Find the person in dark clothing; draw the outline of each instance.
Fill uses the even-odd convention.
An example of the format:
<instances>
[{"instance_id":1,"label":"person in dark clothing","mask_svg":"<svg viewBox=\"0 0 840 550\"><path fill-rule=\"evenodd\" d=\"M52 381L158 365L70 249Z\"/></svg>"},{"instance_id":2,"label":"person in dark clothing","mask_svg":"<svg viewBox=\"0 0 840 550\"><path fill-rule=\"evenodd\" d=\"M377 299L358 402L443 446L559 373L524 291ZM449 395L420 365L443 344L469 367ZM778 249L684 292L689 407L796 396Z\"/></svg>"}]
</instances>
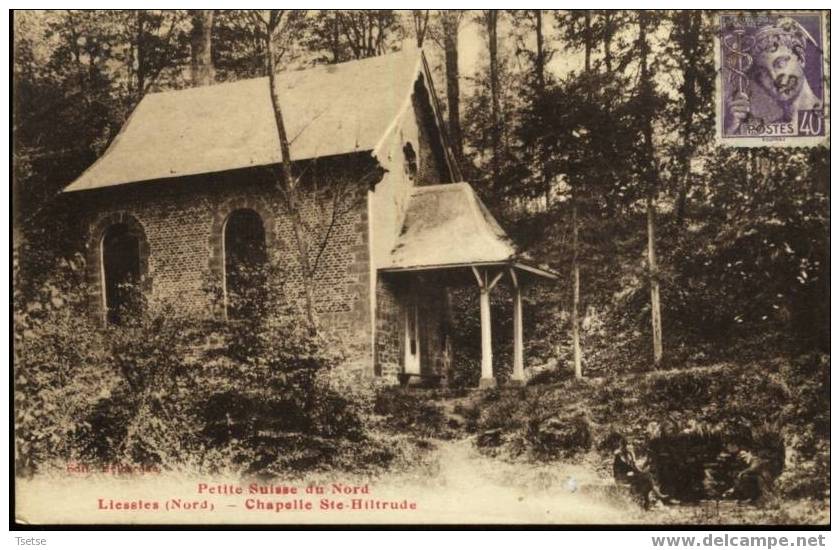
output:
<instances>
[{"instance_id":1,"label":"person in dark clothing","mask_svg":"<svg viewBox=\"0 0 840 550\"><path fill-rule=\"evenodd\" d=\"M649 509L651 502L650 496L652 492L659 500L664 502L667 498L658 488L651 473L640 468L636 462L636 458L631 445L628 444L625 438L621 437L618 442L618 446L614 453L613 467L614 479L620 485L629 486L633 495L641 500L644 509Z\"/></svg>"},{"instance_id":2,"label":"person in dark clothing","mask_svg":"<svg viewBox=\"0 0 840 550\"><path fill-rule=\"evenodd\" d=\"M738 459L748 466L737 473L733 488L734 495L737 499L755 503L772 492L773 479L772 466L769 460L742 449L738 454Z\"/></svg>"}]
</instances>

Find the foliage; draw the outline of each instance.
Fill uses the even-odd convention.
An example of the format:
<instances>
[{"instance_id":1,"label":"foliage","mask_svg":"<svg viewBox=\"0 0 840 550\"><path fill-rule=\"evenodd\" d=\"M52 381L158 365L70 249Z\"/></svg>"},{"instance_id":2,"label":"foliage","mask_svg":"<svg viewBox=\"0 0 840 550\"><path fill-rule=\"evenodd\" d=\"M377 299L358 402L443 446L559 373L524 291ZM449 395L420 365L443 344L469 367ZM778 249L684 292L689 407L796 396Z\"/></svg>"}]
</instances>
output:
<instances>
[{"instance_id":1,"label":"foliage","mask_svg":"<svg viewBox=\"0 0 840 550\"><path fill-rule=\"evenodd\" d=\"M371 407L350 394L337 392L327 374L342 363L325 337L304 327L293 304L287 303L275 269L265 266L264 289L251 295L250 317L226 323L182 314L173 305L152 303L122 313L120 324L102 328L89 318L83 284L73 294L50 282L35 299L18 304L15 331L16 464L22 474L59 467L73 461L206 471L241 471L271 476L287 471L335 466L376 468L398 458L387 442L369 435L365 420ZM83 265L68 265L64 276L73 278Z\"/></svg>"},{"instance_id":2,"label":"foliage","mask_svg":"<svg viewBox=\"0 0 840 550\"><path fill-rule=\"evenodd\" d=\"M712 13L675 10L642 12L513 10L499 13L498 86L499 121L490 120L491 88L487 66L463 67L468 87L462 111L466 157L463 170L517 241L536 258L566 273L569 255L570 186L577 189L582 332L585 374L642 369L649 355L648 279L642 253L646 241L641 204L651 167L658 173L657 231L667 364L712 359L720 349L767 350L767 343L797 353L816 347L827 350L827 207L828 153L824 150L739 151L715 147L711 140L713 107ZM86 168L106 147L144 92L188 86L190 16L183 9L92 12L67 10L15 14L15 211L31 246L21 258L28 279L38 279L64 251L80 249L73 200L53 200L56 191ZM412 34L409 14L390 11L308 10L279 38L288 67L337 62L384 53ZM219 81L263 75L264 38L245 10L218 10L213 32L213 59ZM533 318L528 363L563 362L569 352L566 278L551 291L533 290L540 299L526 305L526 323ZM475 311L465 308L456 321L466 323L460 364L475 365L478 348L472 344ZM644 16L651 86L639 87L640 17ZM654 130L653 152L639 149L648 120ZM429 27L433 39L446 14L430 13ZM498 310L493 323L508 323L509 312ZM476 13L462 18L486 32ZM589 51L590 71L577 60ZM502 147L493 151L497 123ZM510 334L503 325L494 334ZM472 382L465 367L464 385Z\"/></svg>"},{"instance_id":3,"label":"foliage","mask_svg":"<svg viewBox=\"0 0 840 550\"><path fill-rule=\"evenodd\" d=\"M148 307L121 314L121 324L108 326L102 333L106 356L101 366L120 380L86 418L88 428L81 433L77 443L85 459L94 462L109 462L172 467L181 464L198 448L193 435L201 420L191 416L189 410L198 381L192 377L196 358L190 350L200 342L200 333L193 321L179 313L179 308L168 303L157 307Z\"/></svg>"},{"instance_id":4,"label":"foliage","mask_svg":"<svg viewBox=\"0 0 840 550\"><path fill-rule=\"evenodd\" d=\"M554 460L594 446L608 470L620 435L636 446L637 458L653 470L664 490L680 499L731 498L740 494L732 491L739 472L757 464L771 476L770 493L789 498L826 499L828 492L828 405L830 382L828 356L810 353L793 359L784 358L759 363L731 364L580 381L574 379L526 386L522 392L489 392L478 404L477 432L502 429L503 453L536 461ZM752 464L744 458L749 456L757 457Z\"/></svg>"},{"instance_id":5,"label":"foliage","mask_svg":"<svg viewBox=\"0 0 840 550\"><path fill-rule=\"evenodd\" d=\"M529 288L525 294L526 364L546 366L522 394L497 394L486 406L467 409L471 429L505 431L510 449L547 459L586 449L619 432L649 443L648 422L657 421L661 435L688 428L717 438L784 439L786 467L776 485L788 497L827 495L830 280L828 249L829 150L825 149L733 150L713 144L713 13L676 10L633 12L513 10L500 13L496 98L487 66L464 67L464 172L525 251L563 274L559 283ZM347 391L359 384L335 383L343 375L326 339L295 324L295 298L273 304L256 284L241 299L255 308L240 321L224 324L182 318L153 303L132 322L103 331L84 314L83 263L71 252L83 249L75 200L54 195L101 154L145 92L188 86L189 16L183 10L15 12L14 59L14 187L16 238L14 313L17 461L22 472L81 457L179 464L189 455L209 469L237 460L243 469L270 472L350 461L354 450L380 465L399 456L364 426L376 414L422 438L439 432L445 415L411 394ZM282 40L287 67L339 62L385 53L410 34L398 12L310 10ZM219 81L263 75L264 38L242 10L219 11L212 37ZM654 182L665 351L662 373L640 374L651 369L649 279L644 252L647 237L642 200ZM455 385L470 387L478 382L480 350L475 288L455 292ZM581 334L586 382L569 378L569 324L570 192L574 186L580 232ZM493 353L502 379L510 365L511 302L500 284L493 296ZM570 394L592 410L588 417L568 402ZM542 19L543 51L537 52L536 22ZM501 111L495 121L489 106L498 102ZM272 296L288 297L287 289L273 289ZM641 52L649 65L641 76ZM589 51L589 68L578 61Z\"/></svg>"},{"instance_id":6,"label":"foliage","mask_svg":"<svg viewBox=\"0 0 840 550\"><path fill-rule=\"evenodd\" d=\"M446 418L439 406L429 402L426 395L401 388L383 388L377 393L373 411L377 414L386 416L388 425L392 429L396 431L426 438L433 437L444 437L448 436Z\"/></svg>"},{"instance_id":7,"label":"foliage","mask_svg":"<svg viewBox=\"0 0 840 550\"><path fill-rule=\"evenodd\" d=\"M13 262L13 274L15 278L13 335L14 363L15 467L21 474L30 474L45 465L54 465L79 459L80 452L71 442L86 428L85 417L120 383L115 374L102 369L105 356L102 338L82 313L84 302L83 294L69 291L83 266L79 260L63 263L54 279L25 293L19 262L16 256Z\"/></svg>"}]
</instances>

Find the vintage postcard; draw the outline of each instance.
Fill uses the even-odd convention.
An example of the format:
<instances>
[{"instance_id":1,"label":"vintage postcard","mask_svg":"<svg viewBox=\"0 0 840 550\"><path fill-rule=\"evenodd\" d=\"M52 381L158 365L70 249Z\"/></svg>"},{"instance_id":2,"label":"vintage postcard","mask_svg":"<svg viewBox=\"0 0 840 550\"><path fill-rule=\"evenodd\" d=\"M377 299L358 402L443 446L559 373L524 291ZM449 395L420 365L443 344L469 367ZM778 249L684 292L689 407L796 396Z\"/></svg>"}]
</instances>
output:
<instances>
[{"instance_id":1,"label":"vintage postcard","mask_svg":"<svg viewBox=\"0 0 840 550\"><path fill-rule=\"evenodd\" d=\"M795 147L827 144L829 137L828 96L828 71L827 14L823 12L748 12L722 13L717 16L717 122L718 142L724 145L744 147L790 146Z\"/></svg>"},{"instance_id":2,"label":"vintage postcard","mask_svg":"<svg viewBox=\"0 0 840 550\"><path fill-rule=\"evenodd\" d=\"M633 525L828 526L830 510L830 312L827 12L726 14L687 10L34 10L13 12L13 198L14 529L115 525ZM806 151L772 146L820 144Z\"/></svg>"}]
</instances>

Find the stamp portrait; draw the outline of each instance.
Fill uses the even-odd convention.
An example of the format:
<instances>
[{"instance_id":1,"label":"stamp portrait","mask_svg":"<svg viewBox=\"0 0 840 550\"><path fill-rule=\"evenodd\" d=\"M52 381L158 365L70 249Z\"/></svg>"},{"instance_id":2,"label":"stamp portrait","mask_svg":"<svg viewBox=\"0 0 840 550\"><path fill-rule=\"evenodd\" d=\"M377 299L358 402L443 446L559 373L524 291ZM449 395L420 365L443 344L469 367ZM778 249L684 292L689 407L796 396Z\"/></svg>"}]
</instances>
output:
<instances>
[{"instance_id":1,"label":"stamp portrait","mask_svg":"<svg viewBox=\"0 0 840 550\"><path fill-rule=\"evenodd\" d=\"M810 146L826 143L829 135L827 111L828 93L825 65L825 20L823 12L746 12L742 13L723 13L718 15L717 65L718 81L716 102L717 114L717 136L720 144L732 146Z\"/></svg>"}]
</instances>

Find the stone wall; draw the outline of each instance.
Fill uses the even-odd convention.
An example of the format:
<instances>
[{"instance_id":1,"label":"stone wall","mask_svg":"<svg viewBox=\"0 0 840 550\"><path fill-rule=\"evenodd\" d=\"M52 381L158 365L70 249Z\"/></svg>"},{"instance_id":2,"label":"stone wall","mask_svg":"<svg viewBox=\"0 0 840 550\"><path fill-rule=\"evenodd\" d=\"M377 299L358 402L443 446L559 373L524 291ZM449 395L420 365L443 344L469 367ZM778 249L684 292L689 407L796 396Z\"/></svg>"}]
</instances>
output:
<instances>
[{"instance_id":1,"label":"stone wall","mask_svg":"<svg viewBox=\"0 0 840 550\"><path fill-rule=\"evenodd\" d=\"M378 277L376 290L377 294L376 343L375 368L376 374L396 381L396 375L402 371L404 349L403 347L405 324L405 312L402 304L403 294L400 290L399 278L382 274Z\"/></svg>"},{"instance_id":2,"label":"stone wall","mask_svg":"<svg viewBox=\"0 0 840 550\"><path fill-rule=\"evenodd\" d=\"M215 299L224 276L223 243L224 222L233 210L244 208L255 210L263 220L270 258L282 267L291 299L301 299L304 295L292 225L283 208L280 195L273 185L274 177L268 169L249 169L232 172L120 186L89 192L81 198L88 217L87 251L92 314L99 319L103 318L101 278L101 243L104 232L112 223L129 220L142 232L141 258L144 287L150 302L174 301L178 306L198 315L219 316L224 314L222 304ZM370 367L370 272L368 238L367 192L373 180L380 175L369 157L359 155L329 160L324 159L298 167L303 187L308 190L316 186L346 189L346 197L322 253L315 279L315 308L322 325L342 340L353 361ZM303 210L305 219L314 226L328 217L321 215L311 192L307 191Z\"/></svg>"}]
</instances>

